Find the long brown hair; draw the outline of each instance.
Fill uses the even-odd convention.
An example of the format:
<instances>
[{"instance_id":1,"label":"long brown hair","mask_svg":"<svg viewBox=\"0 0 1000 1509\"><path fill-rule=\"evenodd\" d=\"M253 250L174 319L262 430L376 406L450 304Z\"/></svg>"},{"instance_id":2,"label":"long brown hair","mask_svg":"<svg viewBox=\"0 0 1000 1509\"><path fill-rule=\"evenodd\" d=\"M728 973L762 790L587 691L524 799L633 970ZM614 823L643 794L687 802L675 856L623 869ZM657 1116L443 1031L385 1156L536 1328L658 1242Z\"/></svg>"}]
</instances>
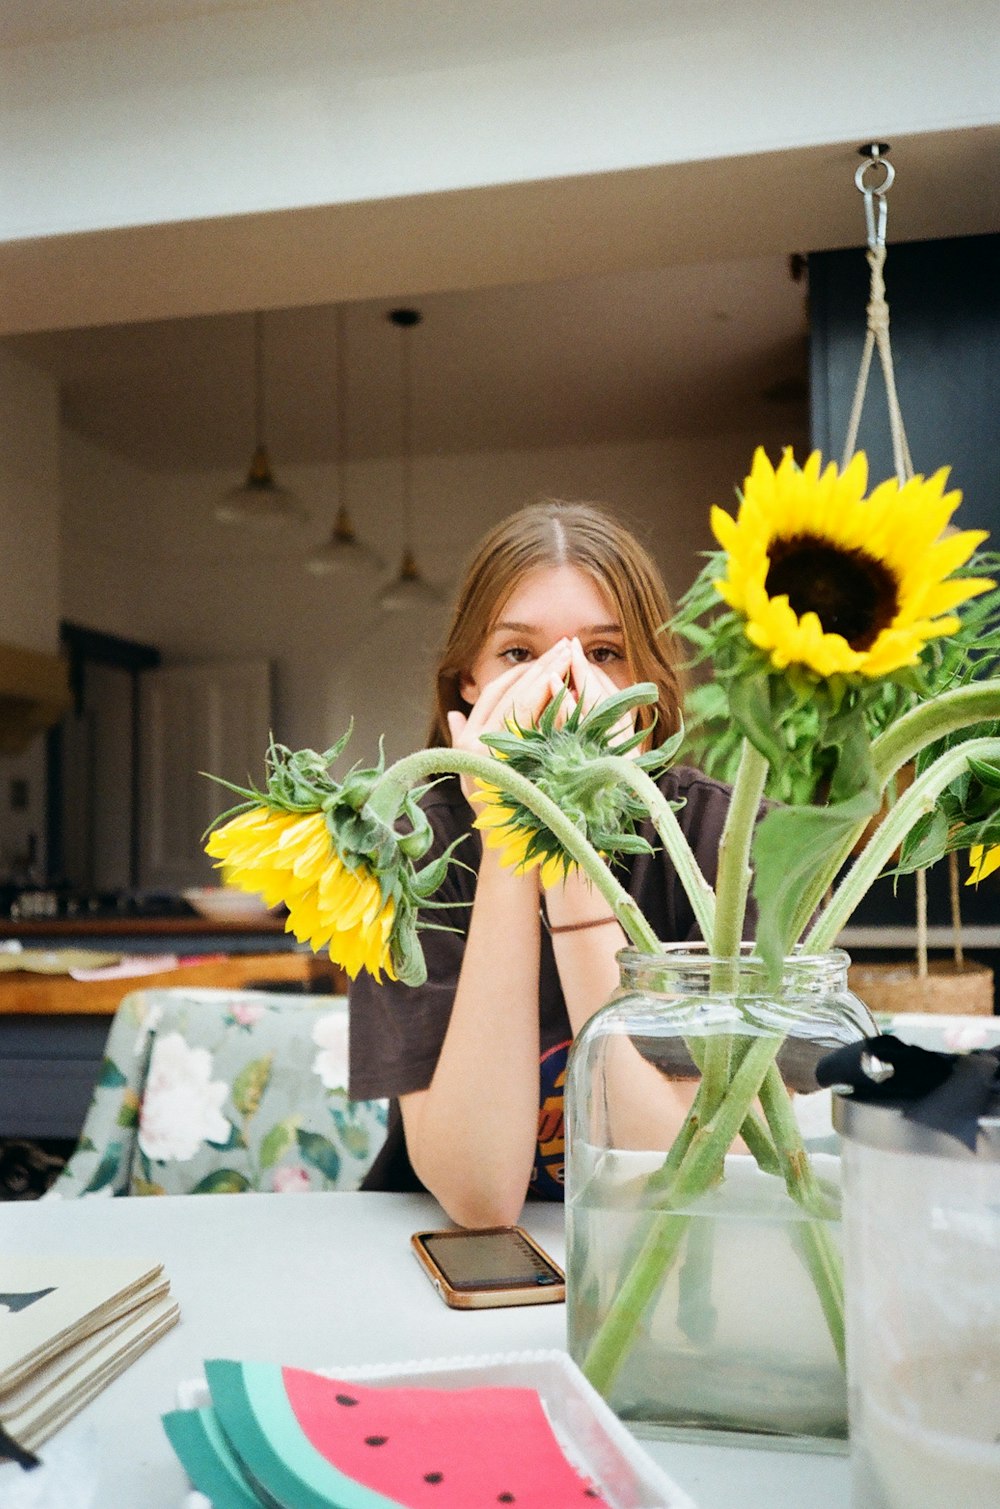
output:
<instances>
[{"instance_id":1,"label":"long brown hair","mask_svg":"<svg viewBox=\"0 0 1000 1509\"><path fill-rule=\"evenodd\" d=\"M665 626L673 613L660 571L645 548L626 527L598 504L550 500L526 506L495 525L483 538L468 565L437 666L435 706L428 741L430 747L451 744L446 715L451 710L470 711L460 689L506 601L525 575L539 569L569 565L586 572L606 595L620 617L626 656L636 681L653 681L660 692L655 709L640 709L640 725L653 725L652 744L662 743L679 725L681 689L676 646Z\"/></svg>"}]
</instances>

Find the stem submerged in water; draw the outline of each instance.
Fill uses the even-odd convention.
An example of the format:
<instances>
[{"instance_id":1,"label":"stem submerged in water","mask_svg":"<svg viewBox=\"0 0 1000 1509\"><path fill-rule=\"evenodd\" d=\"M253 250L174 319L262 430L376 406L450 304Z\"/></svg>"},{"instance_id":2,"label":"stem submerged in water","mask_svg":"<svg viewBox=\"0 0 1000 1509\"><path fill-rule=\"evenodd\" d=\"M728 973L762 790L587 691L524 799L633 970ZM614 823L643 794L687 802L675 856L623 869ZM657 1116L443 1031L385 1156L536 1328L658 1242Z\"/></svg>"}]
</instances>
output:
<instances>
[{"instance_id":1,"label":"stem submerged in water","mask_svg":"<svg viewBox=\"0 0 1000 1509\"><path fill-rule=\"evenodd\" d=\"M581 1365L584 1373L599 1392L607 1392L626 1357L645 1310L670 1273L690 1218L684 1208L711 1187L722 1174L725 1156L758 1095L763 1081L781 1046L781 1037L755 1038L729 1083L729 1088L710 1120L693 1133L661 1203L663 1210L658 1215L595 1336Z\"/></svg>"}]
</instances>

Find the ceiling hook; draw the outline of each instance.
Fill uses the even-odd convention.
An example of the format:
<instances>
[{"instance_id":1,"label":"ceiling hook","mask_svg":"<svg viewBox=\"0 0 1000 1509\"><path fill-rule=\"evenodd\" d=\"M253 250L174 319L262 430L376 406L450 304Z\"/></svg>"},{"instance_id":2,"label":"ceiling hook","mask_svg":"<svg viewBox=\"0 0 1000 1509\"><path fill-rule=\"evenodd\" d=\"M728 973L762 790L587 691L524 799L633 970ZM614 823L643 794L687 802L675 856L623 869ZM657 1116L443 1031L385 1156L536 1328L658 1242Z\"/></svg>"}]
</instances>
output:
<instances>
[{"instance_id":1,"label":"ceiling hook","mask_svg":"<svg viewBox=\"0 0 1000 1509\"><path fill-rule=\"evenodd\" d=\"M855 184L863 195L868 246L872 251L885 246L887 207L885 196L895 177L895 170L886 155L891 148L888 143L870 142L859 147L858 152L866 160L856 169ZM880 182L865 181L871 171L882 174ZM878 201L878 210L876 218L875 205L876 197Z\"/></svg>"}]
</instances>

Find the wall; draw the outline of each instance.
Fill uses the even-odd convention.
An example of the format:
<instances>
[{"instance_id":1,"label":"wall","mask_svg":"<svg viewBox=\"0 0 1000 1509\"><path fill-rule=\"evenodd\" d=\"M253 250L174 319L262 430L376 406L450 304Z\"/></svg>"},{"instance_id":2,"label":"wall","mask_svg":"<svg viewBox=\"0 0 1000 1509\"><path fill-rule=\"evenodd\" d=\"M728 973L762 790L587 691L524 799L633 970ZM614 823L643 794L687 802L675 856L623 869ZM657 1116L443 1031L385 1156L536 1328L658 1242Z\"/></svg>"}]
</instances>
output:
<instances>
[{"instance_id":1,"label":"wall","mask_svg":"<svg viewBox=\"0 0 1000 1509\"><path fill-rule=\"evenodd\" d=\"M65 442L64 579L62 615L84 625L158 646L170 662L263 655L275 662L275 734L290 745L328 746L355 718L355 756L374 756L379 734L385 732L390 757L422 741L428 706L427 671L445 623L446 607L407 617L379 613L373 602L379 578L313 578L303 570L303 555L328 531L334 510L334 477L329 467L277 467L279 480L297 490L313 512L312 526L272 537L224 528L211 520L211 503L233 480L229 475L144 476L72 434ZM776 427L773 435L719 434L649 443L414 458L414 493L418 554L424 572L448 597L465 557L487 526L528 500L548 496L602 499L632 523L659 559L674 595L685 588L697 567L696 552L710 545L706 519L711 502L731 503L758 441L776 455L782 443L804 444L805 436ZM348 468L348 491L355 528L395 567L399 557L398 465L368 461Z\"/></svg>"},{"instance_id":2,"label":"wall","mask_svg":"<svg viewBox=\"0 0 1000 1509\"><path fill-rule=\"evenodd\" d=\"M59 429L57 388L52 379L0 348L0 493L0 638L9 643L47 653L57 650L57 621L59 582Z\"/></svg>"},{"instance_id":3,"label":"wall","mask_svg":"<svg viewBox=\"0 0 1000 1509\"><path fill-rule=\"evenodd\" d=\"M0 541L0 640L47 654L58 649L59 573L59 544L58 397L54 381L0 348ZM44 738L40 734L23 754L0 756L0 875L26 862L30 835L35 834L40 864L44 862ZM15 781L27 781L27 805L16 810L11 807L11 786Z\"/></svg>"},{"instance_id":4,"label":"wall","mask_svg":"<svg viewBox=\"0 0 1000 1509\"><path fill-rule=\"evenodd\" d=\"M895 380L915 470L927 476L946 464L950 468L949 485L963 491L963 504L954 521L959 528L988 528L990 549L1000 549L1000 457L995 438L1000 399L1000 295L996 271L1000 265L1000 234L891 247L884 263ZM810 384L814 443L827 455L839 456L856 387L864 331L859 315L869 294L869 269L862 251L813 253L809 261L812 350ZM893 463L886 392L878 358L873 363L856 445L868 454L873 477L892 475Z\"/></svg>"},{"instance_id":5,"label":"wall","mask_svg":"<svg viewBox=\"0 0 1000 1509\"><path fill-rule=\"evenodd\" d=\"M997 353L1000 348L1000 304L996 275L1000 260L1000 235L892 246L884 263L895 381L915 471L928 476L944 465L950 469L949 484L964 495L953 523L961 529L987 529L986 550L1000 551L1000 461L995 440L1000 394ZM869 293L869 269L861 249L813 254L809 261L809 285L812 332L811 399L813 443L827 455L840 456L857 381L863 331L857 316ZM874 359L856 446L867 453L872 478L891 476L894 471L884 382L878 358ZM886 876L877 883L854 916L854 925L884 927L907 925L914 918L915 880ZM1000 917L1000 873L977 886L961 888L961 911L966 924L994 927ZM951 915L947 864L938 864L927 874L928 912L931 926L948 927Z\"/></svg>"}]
</instances>

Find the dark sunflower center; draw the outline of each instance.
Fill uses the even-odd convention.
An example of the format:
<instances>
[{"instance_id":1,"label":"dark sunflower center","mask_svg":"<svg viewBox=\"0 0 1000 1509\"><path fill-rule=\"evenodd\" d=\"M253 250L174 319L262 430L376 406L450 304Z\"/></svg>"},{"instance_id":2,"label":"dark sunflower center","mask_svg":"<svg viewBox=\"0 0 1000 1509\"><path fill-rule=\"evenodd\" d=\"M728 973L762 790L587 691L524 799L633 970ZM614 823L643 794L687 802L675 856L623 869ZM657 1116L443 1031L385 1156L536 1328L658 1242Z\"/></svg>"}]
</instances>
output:
<instances>
[{"instance_id":1,"label":"dark sunflower center","mask_svg":"<svg viewBox=\"0 0 1000 1509\"><path fill-rule=\"evenodd\" d=\"M803 533L787 539L775 538L769 547L770 564L765 583L769 597L786 595L794 612L800 617L811 610L818 616L824 632L840 634L856 652L869 649L882 631L892 623L898 608L897 581L887 565L862 550L833 546L828 541Z\"/></svg>"}]
</instances>

